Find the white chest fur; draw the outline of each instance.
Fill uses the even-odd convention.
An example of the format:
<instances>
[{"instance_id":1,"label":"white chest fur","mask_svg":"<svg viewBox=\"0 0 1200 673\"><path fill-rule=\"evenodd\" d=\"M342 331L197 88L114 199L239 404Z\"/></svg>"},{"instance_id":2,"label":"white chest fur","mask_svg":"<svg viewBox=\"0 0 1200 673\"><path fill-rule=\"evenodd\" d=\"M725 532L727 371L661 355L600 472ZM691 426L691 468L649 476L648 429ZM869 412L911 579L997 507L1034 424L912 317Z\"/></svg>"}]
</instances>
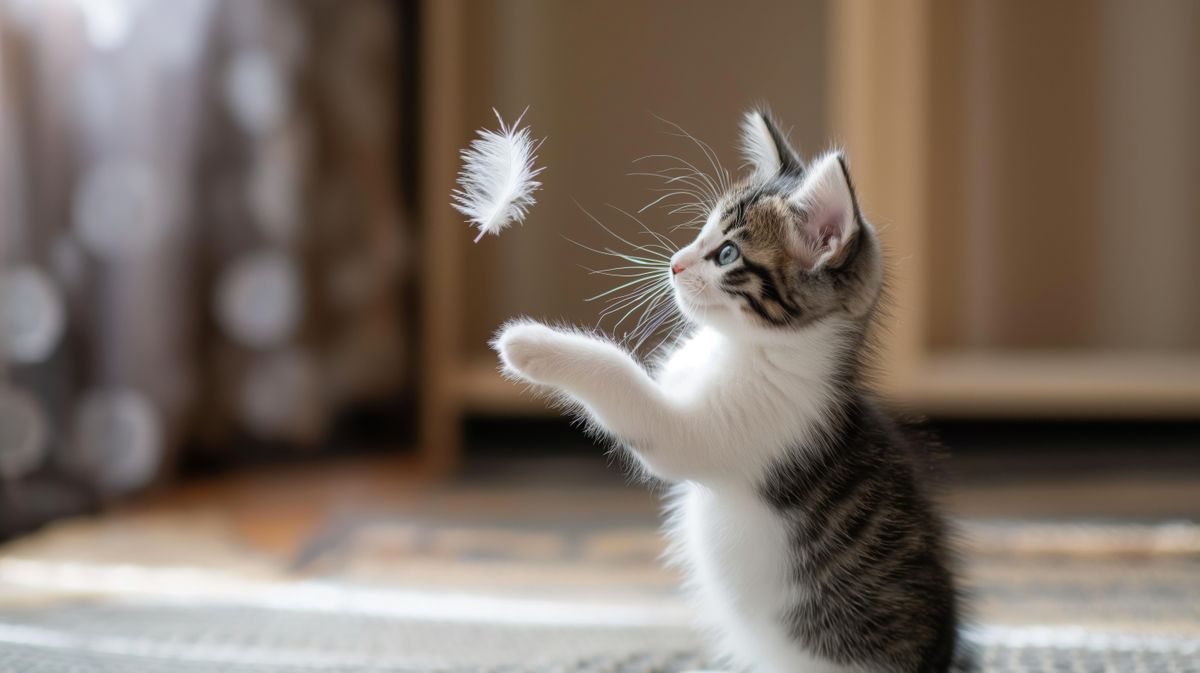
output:
<instances>
[{"instance_id":1,"label":"white chest fur","mask_svg":"<svg viewBox=\"0 0 1200 673\"><path fill-rule=\"evenodd\" d=\"M689 454L712 469L708 476L736 481L737 485L749 488L760 485L763 473L787 450L807 444L832 401L829 383L836 360L836 345L840 342L827 327L815 327L778 344L736 343L709 329L701 330L680 346L658 370L655 379L662 394L694 421L677 428L665 428L660 439L674 448L684 462ZM669 480L675 475L658 473Z\"/></svg>"}]
</instances>

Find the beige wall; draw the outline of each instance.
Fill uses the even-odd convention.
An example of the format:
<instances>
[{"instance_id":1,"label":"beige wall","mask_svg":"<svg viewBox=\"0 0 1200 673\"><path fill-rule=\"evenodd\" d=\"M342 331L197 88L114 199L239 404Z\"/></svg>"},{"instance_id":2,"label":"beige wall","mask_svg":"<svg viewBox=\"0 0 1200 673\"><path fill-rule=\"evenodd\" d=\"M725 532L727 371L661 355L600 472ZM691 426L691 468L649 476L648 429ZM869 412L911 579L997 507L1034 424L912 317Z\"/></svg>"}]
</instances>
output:
<instances>
[{"instance_id":1,"label":"beige wall","mask_svg":"<svg viewBox=\"0 0 1200 673\"><path fill-rule=\"evenodd\" d=\"M932 345L942 349L1200 349L1200 199L1200 4L1190 0L1017 2L934 3L933 167L930 282Z\"/></svg>"}]
</instances>

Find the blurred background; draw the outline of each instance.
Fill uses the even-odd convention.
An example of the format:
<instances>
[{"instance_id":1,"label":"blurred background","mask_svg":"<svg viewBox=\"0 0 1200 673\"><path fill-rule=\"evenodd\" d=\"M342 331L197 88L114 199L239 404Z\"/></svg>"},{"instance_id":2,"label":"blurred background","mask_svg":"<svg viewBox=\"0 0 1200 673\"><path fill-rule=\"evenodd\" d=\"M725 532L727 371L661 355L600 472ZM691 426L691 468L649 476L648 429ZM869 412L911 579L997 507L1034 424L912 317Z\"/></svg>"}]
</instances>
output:
<instances>
[{"instance_id":1,"label":"blurred background","mask_svg":"<svg viewBox=\"0 0 1200 673\"><path fill-rule=\"evenodd\" d=\"M703 662L674 620L670 573L657 568L656 499L625 479L618 463L535 397L499 378L487 339L505 319L521 314L627 332L591 298L613 287L592 247L614 246L644 224L683 244L682 216L644 207L662 186L643 174L683 160L713 171L701 141L735 174L738 119L749 106L767 103L806 157L837 144L846 148L866 216L878 226L890 254L894 303L882 332L880 389L897 409L922 418L952 452L944 470L948 501L973 541L968 573L981 595L983 621L1004 630L1048 624L1152 635L1189 662L1200 630L1200 240L1200 4L1190 0L1021 2L978 0L631 1L463 0L0 0L0 534L1 648L14 662L47 661L46 645L17 626L74 634L86 623L145 635L172 666L213 664L211 650L166 647L182 632L225 643L229 624L264 623L262 612L289 606L262 643L305 642L348 670L396 657L413 666L479 666L547 650L545 633L426 633L410 620L524 610L410 593L414 590L624 599L637 618L613 624L666 629L606 639L556 612L544 622L582 628L548 656L574 660L620 650L629 670L669 670ZM525 109L547 171L527 224L477 243L448 201L462 149L496 111L511 121ZM94 601L96 592L110 598L205 603L204 611L116 613ZM295 615L334 610L347 625L331 633ZM999 631L990 632L996 655L1035 670ZM403 646L373 632L379 619L405 620ZM287 660L232 648L228 666ZM1114 670L1161 661L1128 646ZM74 666L98 654L60 646L54 662Z\"/></svg>"}]
</instances>

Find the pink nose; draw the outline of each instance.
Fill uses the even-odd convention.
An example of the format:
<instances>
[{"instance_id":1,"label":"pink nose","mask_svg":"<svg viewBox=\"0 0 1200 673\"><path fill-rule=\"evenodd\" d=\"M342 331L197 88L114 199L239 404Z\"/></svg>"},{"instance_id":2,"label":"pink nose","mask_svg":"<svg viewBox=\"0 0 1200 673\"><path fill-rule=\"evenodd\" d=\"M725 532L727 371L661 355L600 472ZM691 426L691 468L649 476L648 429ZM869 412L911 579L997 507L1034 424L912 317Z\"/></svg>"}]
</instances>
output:
<instances>
[{"instance_id":1,"label":"pink nose","mask_svg":"<svg viewBox=\"0 0 1200 673\"><path fill-rule=\"evenodd\" d=\"M686 267L677 262L672 264L671 271L673 275L677 275L685 270Z\"/></svg>"}]
</instances>

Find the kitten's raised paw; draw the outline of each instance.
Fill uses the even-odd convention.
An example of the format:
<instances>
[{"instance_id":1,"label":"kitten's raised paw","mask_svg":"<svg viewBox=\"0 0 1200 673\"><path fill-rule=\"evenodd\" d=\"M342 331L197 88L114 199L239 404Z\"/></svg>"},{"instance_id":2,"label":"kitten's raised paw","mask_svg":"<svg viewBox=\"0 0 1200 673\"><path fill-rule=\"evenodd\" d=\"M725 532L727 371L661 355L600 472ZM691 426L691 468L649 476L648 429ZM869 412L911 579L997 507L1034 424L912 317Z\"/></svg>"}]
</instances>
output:
<instances>
[{"instance_id":1,"label":"kitten's raised paw","mask_svg":"<svg viewBox=\"0 0 1200 673\"><path fill-rule=\"evenodd\" d=\"M498 352L503 363L505 374L537 383L549 383L554 369L554 361L561 349L561 344L564 335L545 325L531 321L518 321L506 325L492 343L493 348Z\"/></svg>"}]
</instances>

